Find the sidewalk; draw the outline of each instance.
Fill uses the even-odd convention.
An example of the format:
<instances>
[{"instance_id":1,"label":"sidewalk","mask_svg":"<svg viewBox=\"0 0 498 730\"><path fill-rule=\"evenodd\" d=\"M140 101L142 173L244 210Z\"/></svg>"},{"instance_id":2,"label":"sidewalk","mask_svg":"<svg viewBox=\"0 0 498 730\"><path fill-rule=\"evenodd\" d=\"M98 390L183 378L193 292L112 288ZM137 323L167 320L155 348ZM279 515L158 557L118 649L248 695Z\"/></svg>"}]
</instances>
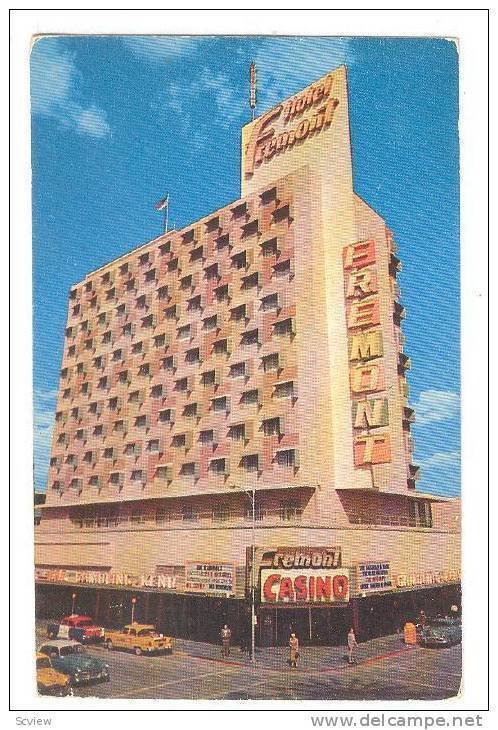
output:
<instances>
[{"instance_id":1,"label":"sidewalk","mask_svg":"<svg viewBox=\"0 0 498 730\"><path fill-rule=\"evenodd\" d=\"M299 669L310 671L334 671L348 668L346 646L333 647L329 646L323 646L311 647L305 646L300 649ZM174 653L213 662L243 666L251 666L248 652L241 653L238 647L233 647L228 658L221 658L221 647L211 644L175 638L174 643ZM411 651L411 647L405 645L397 634L368 641L359 645L356 651L356 663L361 664L395 654ZM281 671L288 668L288 661L289 651L287 647L256 647L255 663L258 667Z\"/></svg>"}]
</instances>

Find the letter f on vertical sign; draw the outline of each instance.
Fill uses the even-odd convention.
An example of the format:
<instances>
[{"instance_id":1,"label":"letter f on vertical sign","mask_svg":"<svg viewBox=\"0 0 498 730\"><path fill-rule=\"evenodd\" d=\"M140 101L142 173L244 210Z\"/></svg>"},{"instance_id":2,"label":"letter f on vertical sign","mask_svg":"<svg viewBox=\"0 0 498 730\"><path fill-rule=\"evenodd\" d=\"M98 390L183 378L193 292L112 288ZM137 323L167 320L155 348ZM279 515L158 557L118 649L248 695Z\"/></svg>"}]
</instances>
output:
<instances>
[{"instance_id":1,"label":"letter f on vertical sign","mask_svg":"<svg viewBox=\"0 0 498 730\"><path fill-rule=\"evenodd\" d=\"M265 114L257 120L254 126L248 143L246 147L245 162L245 175L250 176L253 174L255 165L256 155L258 148L261 144L269 139L275 134L273 128L266 129L267 125L274 119L280 116L282 109L282 105L279 105Z\"/></svg>"}]
</instances>

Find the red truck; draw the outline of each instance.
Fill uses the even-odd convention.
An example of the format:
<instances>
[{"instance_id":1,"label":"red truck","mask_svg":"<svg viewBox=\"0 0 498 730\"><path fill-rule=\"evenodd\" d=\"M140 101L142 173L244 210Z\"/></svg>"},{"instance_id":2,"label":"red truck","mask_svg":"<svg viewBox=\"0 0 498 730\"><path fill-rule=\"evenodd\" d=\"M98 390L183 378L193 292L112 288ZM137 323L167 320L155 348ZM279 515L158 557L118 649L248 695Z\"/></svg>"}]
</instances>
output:
<instances>
[{"instance_id":1,"label":"red truck","mask_svg":"<svg viewBox=\"0 0 498 730\"><path fill-rule=\"evenodd\" d=\"M83 615L74 614L69 616L63 617L59 623L49 623L47 627L47 636L52 639L59 638L73 639L82 643L102 641L104 637L104 629L96 625L91 617Z\"/></svg>"}]
</instances>

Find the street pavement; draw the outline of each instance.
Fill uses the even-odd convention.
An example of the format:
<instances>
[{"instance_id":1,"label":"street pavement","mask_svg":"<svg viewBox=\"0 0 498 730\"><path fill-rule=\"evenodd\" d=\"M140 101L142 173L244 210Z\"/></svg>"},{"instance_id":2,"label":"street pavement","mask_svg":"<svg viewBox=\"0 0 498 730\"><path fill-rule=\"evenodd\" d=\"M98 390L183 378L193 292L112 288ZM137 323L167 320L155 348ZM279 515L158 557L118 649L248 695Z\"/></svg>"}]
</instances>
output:
<instances>
[{"instance_id":1,"label":"street pavement","mask_svg":"<svg viewBox=\"0 0 498 730\"><path fill-rule=\"evenodd\" d=\"M458 695L461 673L461 645L446 649L432 649L405 646L398 636L388 636L365 642L358 647L355 666L348 666L344 647L302 647L298 669L289 669L287 647L257 648L254 665L246 654L234 648L227 659L222 659L218 646L174 638L174 653L170 656L141 656L119 651L108 651L102 646L89 646L87 652L108 662L111 674L111 682L75 688L75 695L82 697L157 699L221 699L242 700L247 699L270 700L284 699L359 700L444 699ZM44 622L37 624L37 647L46 637Z\"/></svg>"}]
</instances>

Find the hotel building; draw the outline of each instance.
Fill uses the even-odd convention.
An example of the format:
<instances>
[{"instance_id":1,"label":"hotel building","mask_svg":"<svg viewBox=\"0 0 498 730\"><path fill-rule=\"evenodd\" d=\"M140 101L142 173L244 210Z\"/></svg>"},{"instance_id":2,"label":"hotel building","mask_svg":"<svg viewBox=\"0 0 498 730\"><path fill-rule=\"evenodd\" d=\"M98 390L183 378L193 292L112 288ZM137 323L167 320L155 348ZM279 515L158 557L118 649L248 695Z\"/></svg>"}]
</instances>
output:
<instances>
[{"instance_id":1,"label":"hotel building","mask_svg":"<svg viewBox=\"0 0 498 730\"><path fill-rule=\"evenodd\" d=\"M353 191L346 69L342 66L242 128L241 198L178 231L170 231L94 271L71 288L46 498L35 533L37 610L40 617L67 612L75 593L78 610L90 613L105 626L128 622L133 598L136 616L174 635L215 640L223 622L231 623L236 638L246 632L251 576L256 580L257 639L262 645L286 642L291 624L306 642L342 642L351 623L361 638L386 632L419 610L446 610L459 599L460 551L459 501L417 492L410 426L416 416L409 405L406 372L410 366L400 325L405 314L396 277L400 267L393 235L382 218Z\"/></svg>"}]
</instances>

